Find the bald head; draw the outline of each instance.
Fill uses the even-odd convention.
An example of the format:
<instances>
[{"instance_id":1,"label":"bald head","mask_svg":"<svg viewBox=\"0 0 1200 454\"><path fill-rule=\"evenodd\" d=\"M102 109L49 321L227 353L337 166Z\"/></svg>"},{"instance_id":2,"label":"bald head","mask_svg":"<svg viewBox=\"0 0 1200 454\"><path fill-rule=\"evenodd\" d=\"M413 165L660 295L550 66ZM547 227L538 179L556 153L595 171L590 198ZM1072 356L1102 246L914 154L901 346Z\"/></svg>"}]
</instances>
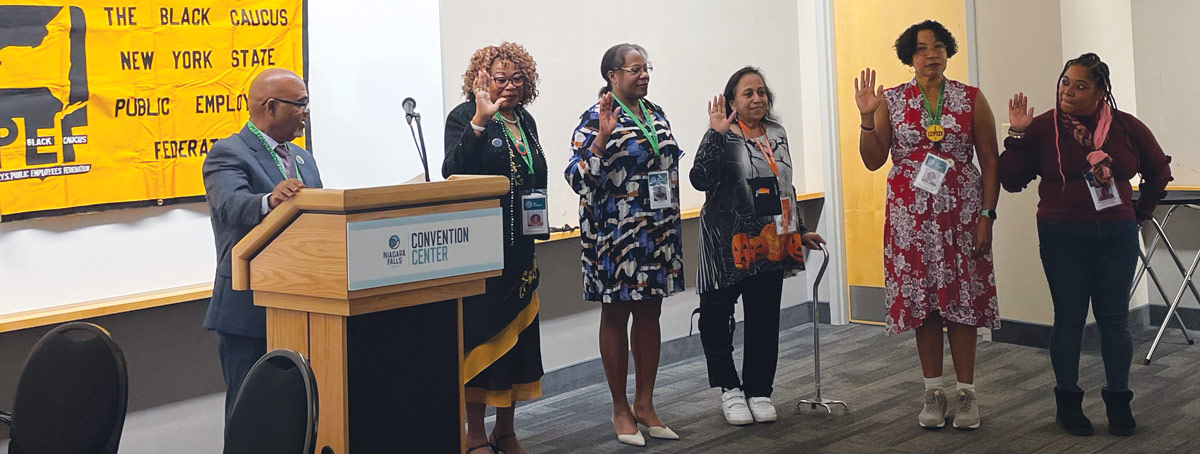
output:
<instances>
[{"instance_id":1,"label":"bald head","mask_svg":"<svg viewBox=\"0 0 1200 454\"><path fill-rule=\"evenodd\" d=\"M304 120L307 116L308 93L303 80L292 71L281 68L271 68L261 72L253 79L248 90L250 119L257 127L279 142L286 142L303 135Z\"/></svg>"}]
</instances>

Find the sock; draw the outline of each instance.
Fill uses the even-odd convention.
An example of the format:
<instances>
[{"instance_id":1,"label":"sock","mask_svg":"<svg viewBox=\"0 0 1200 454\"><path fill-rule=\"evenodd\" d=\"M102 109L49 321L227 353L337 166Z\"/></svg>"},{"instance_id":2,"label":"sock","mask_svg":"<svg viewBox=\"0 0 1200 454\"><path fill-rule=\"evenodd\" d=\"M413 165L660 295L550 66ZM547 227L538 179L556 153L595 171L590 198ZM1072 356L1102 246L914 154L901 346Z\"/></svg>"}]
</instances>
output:
<instances>
[{"instance_id":1,"label":"sock","mask_svg":"<svg viewBox=\"0 0 1200 454\"><path fill-rule=\"evenodd\" d=\"M942 377L935 377L931 378L927 377L924 380L925 388L926 390L941 389L943 388L943 381Z\"/></svg>"},{"instance_id":2,"label":"sock","mask_svg":"<svg viewBox=\"0 0 1200 454\"><path fill-rule=\"evenodd\" d=\"M966 390L975 391L975 387L973 383L964 383L960 381L959 381L956 386L958 390Z\"/></svg>"}]
</instances>

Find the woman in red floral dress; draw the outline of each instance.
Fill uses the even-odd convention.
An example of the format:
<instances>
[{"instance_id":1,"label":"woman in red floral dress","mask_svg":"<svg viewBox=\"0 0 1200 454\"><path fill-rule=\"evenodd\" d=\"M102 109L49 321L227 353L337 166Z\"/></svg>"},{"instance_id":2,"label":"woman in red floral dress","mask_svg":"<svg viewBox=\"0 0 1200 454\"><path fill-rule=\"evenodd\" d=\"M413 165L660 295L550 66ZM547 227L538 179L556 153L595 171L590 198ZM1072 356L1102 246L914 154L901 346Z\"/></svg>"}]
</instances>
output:
<instances>
[{"instance_id":1,"label":"woman in red floral dress","mask_svg":"<svg viewBox=\"0 0 1200 454\"><path fill-rule=\"evenodd\" d=\"M943 428L952 407L955 429L979 428L980 421L973 381L977 327L999 329L991 249L992 228L999 191L997 168L998 155L993 114L979 89L944 78L947 61L958 50L953 36L938 22L926 21L912 26L895 41L899 60L914 68L914 80L887 90L875 86L875 74L868 67L855 82L856 100L862 116L859 150L868 169L875 170L884 165L890 152L893 164L889 173L884 236L885 298L889 306L887 332L891 335L914 329L926 388L919 424L926 428ZM947 330L957 381L953 402L949 402L942 387L943 327ZM972 162L977 154L982 173Z\"/></svg>"}]
</instances>

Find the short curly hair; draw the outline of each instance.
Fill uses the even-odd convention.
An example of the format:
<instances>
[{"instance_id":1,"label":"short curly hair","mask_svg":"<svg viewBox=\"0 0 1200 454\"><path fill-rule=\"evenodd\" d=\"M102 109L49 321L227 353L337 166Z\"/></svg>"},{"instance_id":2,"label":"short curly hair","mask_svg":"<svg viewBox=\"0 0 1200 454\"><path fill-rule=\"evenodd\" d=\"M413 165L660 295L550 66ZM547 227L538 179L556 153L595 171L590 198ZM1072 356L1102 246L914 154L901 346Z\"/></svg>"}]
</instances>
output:
<instances>
[{"instance_id":1,"label":"short curly hair","mask_svg":"<svg viewBox=\"0 0 1200 454\"><path fill-rule=\"evenodd\" d=\"M480 69L490 70L493 63L497 60L504 60L509 61L516 67L516 71L524 76L526 80L522 88L522 95L518 103L523 104L530 104L539 94L537 87L539 80L535 61L522 45L511 42L504 42L497 46L488 46L475 51L462 78L463 82L462 91L463 96L469 101L474 101L475 97L473 90L475 77Z\"/></svg>"},{"instance_id":2,"label":"short curly hair","mask_svg":"<svg viewBox=\"0 0 1200 454\"><path fill-rule=\"evenodd\" d=\"M916 53L917 43L917 37L920 31L927 30L931 31L934 35L936 40L941 42L946 46L947 58L953 57L957 52L957 43L954 37L943 25L936 21L932 20L925 20L925 21L915 24L906 29L895 41L894 46L897 56L902 63L908 66L912 66L913 57Z\"/></svg>"}]
</instances>

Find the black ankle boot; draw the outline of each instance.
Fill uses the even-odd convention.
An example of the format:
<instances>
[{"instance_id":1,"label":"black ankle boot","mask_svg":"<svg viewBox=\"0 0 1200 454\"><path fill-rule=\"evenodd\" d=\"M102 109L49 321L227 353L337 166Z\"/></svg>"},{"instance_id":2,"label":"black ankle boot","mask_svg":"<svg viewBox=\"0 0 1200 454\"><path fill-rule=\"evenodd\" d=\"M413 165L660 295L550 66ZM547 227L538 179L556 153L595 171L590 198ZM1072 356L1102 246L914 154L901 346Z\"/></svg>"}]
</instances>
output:
<instances>
[{"instance_id":1,"label":"black ankle boot","mask_svg":"<svg viewBox=\"0 0 1200 454\"><path fill-rule=\"evenodd\" d=\"M1085 415L1082 410L1082 403L1084 396L1084 392L1065 391L1057 388L1054 388L1057 406L1056 417L1056 424L1069 434L1079 436L1090 436L1094 434L1094 429L1091 422Z\"/></svg>"},{"instance_id":2,"label":"black ankle boot","mask_svg":"<svg viewBox=\"0 0 1200 454\"><path fill-rule=\"evenodd\" d=\"M1133 395L1132 391L1112 392L1105 389L1102 392L1102 397L1106 404L1106 409L1109 425L1109 433L1118 436L1129 436L1134 434L1136 429L1136 423L1132 414L1130 405Z\"/></svg>"}]
</instances>

